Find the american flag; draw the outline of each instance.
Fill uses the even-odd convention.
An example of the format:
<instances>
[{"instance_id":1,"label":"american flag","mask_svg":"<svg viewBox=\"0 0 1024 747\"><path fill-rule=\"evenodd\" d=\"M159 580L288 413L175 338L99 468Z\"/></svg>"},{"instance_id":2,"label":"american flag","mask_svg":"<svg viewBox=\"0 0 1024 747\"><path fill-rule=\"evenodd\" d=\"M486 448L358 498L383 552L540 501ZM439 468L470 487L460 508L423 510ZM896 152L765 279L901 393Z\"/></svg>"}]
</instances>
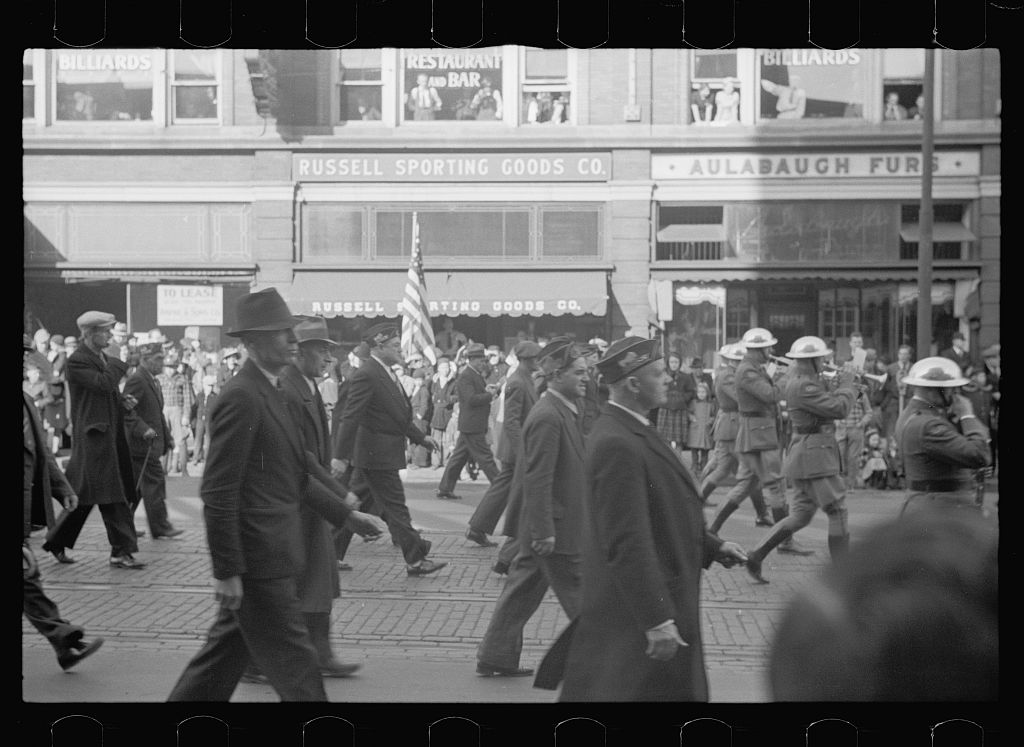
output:
<instances>
[{"instance_id":1,"label":"american flag","mask_svg":"<svg viewBox=\"0 0 1024 747\"><path fill-rule=\"evenodd\" d=\"M418 352L432 364L436 364L436 356L434 350L435 343L426 296L426 289L422 266L422 260L417 213L412 213L412 252L402 304L402 323L401 346L406 359Z\"/></svg>"}]
</instances>

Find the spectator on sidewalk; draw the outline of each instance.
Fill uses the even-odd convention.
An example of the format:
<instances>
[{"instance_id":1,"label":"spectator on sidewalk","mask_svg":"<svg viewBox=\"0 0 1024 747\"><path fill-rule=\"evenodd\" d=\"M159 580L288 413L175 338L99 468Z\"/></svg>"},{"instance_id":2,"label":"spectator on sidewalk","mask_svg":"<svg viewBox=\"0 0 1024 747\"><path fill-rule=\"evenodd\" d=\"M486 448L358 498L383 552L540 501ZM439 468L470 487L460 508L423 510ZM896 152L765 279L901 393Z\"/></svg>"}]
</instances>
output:
<instances>
[{"instance_id":1,"label":"spectator on sidewalk","mask_svg":"<svg viewBox=\"0 0 1024 747\"><path fill-rule=\"evenodd\" d=\"M188 476L187 466L188 456L187 439L191 410L194 400L194 395L189 378L179 369L180 355L175 348L171 348L165 355L163 372L155 376L161 387L164 405L164 414L171 431L174 447L165 461L167 474L172 475Z\"/></svg>"},{"instance_id":2,"label":"spectator on sidewalk","mask_svg":"<svg viewBox=\"0 0 1024 747\"><path fill-rule=\"evenodd\" d=\"M191 464L196 465L204 462L207 456L210 438L209 423L209 416L218 396L215 390L217 378L214 374L206 374L202 380L202 389L197 395L190 414L190 419L195 435L195 444Z\"/></svg>"},{"instance_id":3,"label":"spectator on sidewalk","mask_svg":"<svg viewBox=\"0 0 1024 747\"><path fill-rule=\"evenodd\" d=\"M435 467L444 467L450 454L450 450L446 433L457 398L455 391L455 377L451 360L446 356L441 355L437 362L437 370L432 379L430 387L432 404L431 427L431 435L438 447L434 455Z\"/></svg>"}]
</instances>

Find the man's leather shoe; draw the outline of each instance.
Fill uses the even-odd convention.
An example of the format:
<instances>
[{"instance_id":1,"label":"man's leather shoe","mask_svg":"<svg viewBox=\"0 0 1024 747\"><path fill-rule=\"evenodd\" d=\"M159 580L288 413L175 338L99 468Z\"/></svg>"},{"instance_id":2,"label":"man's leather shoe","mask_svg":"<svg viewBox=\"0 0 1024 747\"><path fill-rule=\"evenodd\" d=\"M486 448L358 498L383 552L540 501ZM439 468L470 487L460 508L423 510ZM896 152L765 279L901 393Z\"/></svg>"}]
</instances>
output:
<instances>
[{"instance_id":1,"label":"man's leather shoe","mask_svg":"<svg viewBox=\"0 0 1024 747\"><path fill-rule=\"evenodd\" d=\"M458 500L462 497L452 493L447 492L437 491L436 494L437 498L444 500Z\"/></svg>"},{"instance_id":2,"label":"man's leather shoe","mask_svg":"<svg viewBox=\"0 0 1024 747\"><path fill-rule=\"evenodd\" d=\"M146 535L146 531L141 529L135 529L135 534L137 539L140 539L145 537Z\"/></svg>"},{"instance_id":3,"label":"man's leather shoe","mask_svg":"<svg viewBox=\"0 0 1024 747\"><path fill-rule=\"evenodd\" d=\"M261 672L253 670L246 670L242 675L240 679L243 682L254 684L269 684L269 678Z\"/></svg>"},{"instance_id":4,"label":"man's leather shoe","mask_svg":"<svg viewBox=\"0 0 1024 747\"><path fill-rule=\"evenodd\" d=\"M77 560L71 556L67 555L66 550L62 549L57 551L50 551L59 564L72 564L77 562Z\"/></svg>"},{"instance_id":5,"label":"man's leather shoe","mask_svg":"<svg viewBox=\"0 0 1024 747\"><path fill-rule=\"evenodd\" d=\"M109 561L110 565L114 567L133 569L140 569L145 567L145 563L135 560L131 554L126 553L119 556L112 556Z\"/></svg>"},{"instance_id":6,"label":"man's leather shoe","mask_svg":"<svg viewBox=\"0 0 1024 747\"><path fill-rule=\"evenodd\" d=\"M410 576L421 576L430 574L435 572L446 566L447 562L436 563L436 562L426 559L416 566L407 566L407 574Z\"/></svg>"},{"instance_id":7,"label":"man's leather shoe","mask_svg":"<svg viewBox=\"0 0 1024 747\"><path fill-rule=\"evenodd\" d=\"M761 572L762 564L760 559L748 554L748 557L745 566L747 572L755 582L762 584L767 584L770 582L763 577Z\"/></svg>"},{"instance_id":8,"label":"man's leather shoe","mask_svg":"<svg viewBox=\"0 0 1024 747\"><path fill-rule=\"evenodd\" d=\"M755 521L755 526L770 527L774 526L774 521L768 514L764 514L757 517Z\"/></svg>"},{"instance_id":9,"label":"man's leather shoe","mask_svg":"<svg viewBox=\"0 0 1024 747\"><path fill-rule=\"evenodd\" d=\"M97 637L88 642L80 639L71 644L74 647L63 653L58 655L58 662L62 669L66 671L70 669L95 652L102 646L104 639L100 637Z\"/></svg>"},{"instance_id":10,"label":"man's leather shoe","mask_svg":"<svg viewBox=\"0 0 1024 747\"><path fill-rule=\"evenodd\" d=\"M777 549L779 553L801 556L806 556L813 555L815 551L807 549L796 543L796 541L791 538L780 544Z\"/></svg>"},{"instance_id":11,"label":"man's leather shoe","mask_svg":"<svg viewBox=\"0 0 1024 747\"><path fill-rule=\"evenodd\" d=\"M349 677L359 670L362 665L356 664L346 664L333 658L331 661L320 664L320 672L323 677L332 678L344 678Z\"/></svg>"},{"instance_id":12,"label":"man's leather shoe","mask_svg":"<svg viewBox=\"0 0 1024 747\"><path fill-rule=\"evenodd\" d=\"M508 562L499 560L494 563L491 570L495 573L499 575L507 575L511 566Z\"/></svg>"},{"instance_id":13,"label":"man's leather shoe","mask_svg":"<svg viewBox=\"0 0 1024 747\"><path fill-rule=\"evenodd\" d=\"M497 543L490 540L484 532L470 528L465 534L466 538L482 547L496 547Z\"/></svg>"},{"instance_id":14,"label":"man's leather shoe","mask_svg":"<svg viewBox=\"0 0 1024 747\"><path fill-rule=\"evenodd\" d=\"M477 663L476 670L478 675L489 677L497 676L506 677L519 677L534 675L534 670L530 668L519 667L515 668L498 667L480 662Z\"/></svg>"},{"instance_id":15,"label":"man's leather shoe","mask_svg":"<svg viewBox=\"0 0 1024 747\"><path fill-rule=\"evenodd\" d=\"M175 528L173 528L168 531L160 534L159 535L155 534L153 535L153 539L174 539L178 537L184 533L184 530Z\"/></svg>"}]
</instances>

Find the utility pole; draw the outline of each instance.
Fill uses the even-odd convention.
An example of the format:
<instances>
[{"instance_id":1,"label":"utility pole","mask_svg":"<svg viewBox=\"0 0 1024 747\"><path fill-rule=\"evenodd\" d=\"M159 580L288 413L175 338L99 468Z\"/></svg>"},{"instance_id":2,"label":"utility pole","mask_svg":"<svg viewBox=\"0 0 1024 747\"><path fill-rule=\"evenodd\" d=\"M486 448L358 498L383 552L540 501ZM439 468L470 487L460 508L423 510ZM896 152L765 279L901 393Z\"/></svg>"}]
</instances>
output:
<instances>
[{"instance_id":1,"label":"utility pole","mask_svg":"<svg viewBox=\"0 0 1024 747\"><path fill-rule=\"evenodd\" d=\"M916 359L920 360L929 355L932 338L932 310L931 299L933 252L933 214L932 191L933 176L932 172L934 129L934 49L925 49L925 62L923 86L923 110L922 115L923 129L922 152L922 189L918 221L919 225L918 246L918 294Z\"/></svg>"}]
</instances>

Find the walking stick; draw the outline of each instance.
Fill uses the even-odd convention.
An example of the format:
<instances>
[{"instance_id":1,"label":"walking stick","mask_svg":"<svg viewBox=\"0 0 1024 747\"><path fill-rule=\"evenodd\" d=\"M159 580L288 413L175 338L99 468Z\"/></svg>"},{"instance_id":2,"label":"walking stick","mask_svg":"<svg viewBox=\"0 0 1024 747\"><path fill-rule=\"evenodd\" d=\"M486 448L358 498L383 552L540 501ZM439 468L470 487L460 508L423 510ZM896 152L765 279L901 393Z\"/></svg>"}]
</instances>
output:
<instances>
[{"instance_id":1,"label":"walking stick","mask_svg":"<svg viewBox=\"0 0 1024 747\"><path fill-rule=\"evenodd\" d=\"M150 439L148 443L147 451L143 462L143 466L136 484L135 489L136 494L138 495L140 490L142 479L144 475L144 471L146 462L147 462L151 452L154 439Z\"/></svg>"}]
</instances>

